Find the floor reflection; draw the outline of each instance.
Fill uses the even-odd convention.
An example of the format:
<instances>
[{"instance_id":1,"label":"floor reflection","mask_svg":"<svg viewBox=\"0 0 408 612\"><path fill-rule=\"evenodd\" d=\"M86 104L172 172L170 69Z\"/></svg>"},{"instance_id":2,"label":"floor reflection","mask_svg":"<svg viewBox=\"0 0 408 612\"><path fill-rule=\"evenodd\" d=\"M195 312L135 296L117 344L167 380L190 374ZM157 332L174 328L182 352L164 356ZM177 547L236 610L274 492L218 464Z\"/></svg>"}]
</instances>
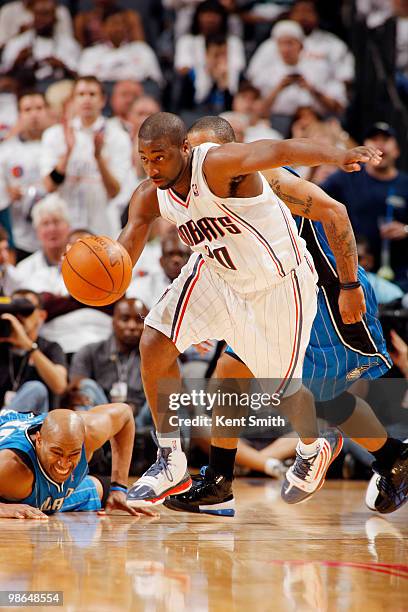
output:
<instances>
[{"instance_id":1,"label":"floor reflection","mask_svg":"<svg viewBox=\"0 0 408 612\"><path fill-rule=\"evenodd\" d=\"M45 523L25 521L0 520L1 537L0 544L0 590L63 590L65 609L72 611L120 611L207 612L248 610L252 612L289 611L342 611L359 610L364 606L367 610L406 609L408 598L408 512L405 508L388 519L373 514L364 509L362 485L331 484L309 503L293 507L285 506L276 494L276 486L267 481L261 486L237 482L238 513L235 519L220 519L174 513L164 509L158 519L118 516L102 518L93 514L58 514Z\"/></svg>"}]
</instances>

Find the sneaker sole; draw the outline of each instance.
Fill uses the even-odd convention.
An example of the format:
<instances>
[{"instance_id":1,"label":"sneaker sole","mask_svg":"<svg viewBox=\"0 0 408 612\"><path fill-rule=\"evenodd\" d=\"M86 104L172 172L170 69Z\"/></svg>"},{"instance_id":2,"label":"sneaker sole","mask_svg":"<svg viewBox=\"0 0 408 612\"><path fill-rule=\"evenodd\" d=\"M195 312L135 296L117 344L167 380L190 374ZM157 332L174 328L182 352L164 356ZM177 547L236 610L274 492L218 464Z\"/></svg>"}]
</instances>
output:
<instances>
[{"instance_id":1,"label":"sneaker sole","mask_svg":"<svg viewBox=\"0 0 408 612\"><path fill-rule=\"evenodd\" d=\"M330 466L341 452L343 445L343 437L341 435L338 440L337 445L327 466L324 472L320 483L317 488L302 499L298 501L292 501L290 502L283 498L282 498L287 504L293 505L306 502L316 493L322 488L325 482L325 478L328 470Z\"/></svg>"},{"instance_id":2,"label":"sneaker sole","mask_svg":"<svg viewBox=\"0 0 408 612\"><path fill-rule=\"evenodd\" d=\"M137 500L127 499L127 506L134 508L143 508L150 507L163 504L165 498L171 495L175 495L183 493L188 492L192 486L192 479L189 477L188 479L183 481L179 483L174 487L172 487L160 494L160 496L148 499L143 499Z\"/></svg>"},{"instance_id":3,"label":"sneaker sole","mask_svg":"<svg viewBox=\"0 0 408 612\"><path fill-rule=\"evenodd\" d=\"M218 516L233 517L235 516L235 501L234 499L216 504L212 504L196 506L192 506L175 500L171 500L167 499L165 502L165 506L170 509L179 512L198 513Z\"/></svg>"}]
</instances>

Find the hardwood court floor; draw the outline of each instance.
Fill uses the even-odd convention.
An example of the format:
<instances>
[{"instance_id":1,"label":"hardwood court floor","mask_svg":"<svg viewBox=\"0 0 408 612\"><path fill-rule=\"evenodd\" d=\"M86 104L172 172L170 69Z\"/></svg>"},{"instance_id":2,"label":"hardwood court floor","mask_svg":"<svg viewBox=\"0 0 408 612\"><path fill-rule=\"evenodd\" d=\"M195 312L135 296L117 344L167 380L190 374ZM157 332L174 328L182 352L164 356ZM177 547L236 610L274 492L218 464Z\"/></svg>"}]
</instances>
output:
<instances>
[{"instance_id":1,"label":"hardwood court floor","mask_svg":"<svg viewBox=\"0 0 408 612\"><path fill-rule=\"evenodd\" d=\"M58 590L64 592L64 610L71 612L139 611L154 612L232 612L307 611L407 612L408 608L408 505L386 519L367 510L363 500L366 483L331 481L309 502L296 506L287 506L279 499L279 484L270 480L238 480L235 485L238 511L234 519L171 512L163 508L159 519L134 519L123 515L105 519L89 513L57 514L45 523L0 519L0 590ZM36 608L47 610L62 608Z\"/></svg>"}]
</instances>

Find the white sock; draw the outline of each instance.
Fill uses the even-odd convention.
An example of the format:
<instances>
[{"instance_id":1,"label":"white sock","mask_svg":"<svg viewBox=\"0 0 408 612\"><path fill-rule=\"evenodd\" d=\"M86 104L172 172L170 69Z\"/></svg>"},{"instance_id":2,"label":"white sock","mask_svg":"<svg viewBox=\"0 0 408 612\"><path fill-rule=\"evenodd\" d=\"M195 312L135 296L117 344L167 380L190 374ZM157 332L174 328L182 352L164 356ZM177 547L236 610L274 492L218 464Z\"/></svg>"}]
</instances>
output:
<instances>
[{"instance_id":1,"label":"white sock","mask_svg":"<svg viewBox=\"0 0 408 612\"><path fill-rule=\"evenodd\" d=\"M159 443L160 447L170 447L172 450L172 452L183 452L181 445L180 434L180 430L176 430L168 433L161 433L156 431L157 438Z\"/></svg>"},{"instance_id":2,"label":"white sock","mask_svg":"<svg viewBox=\"0 0 408 612\"><path fill-rule=\"evenodd\" d=\"M303 457L309 457L317 454L319 449L319 439L316 439L315 442L314 442L310 444L306 444L299 440L298 445L298 449L300 453Z\"/></svg>"}]
</instances>

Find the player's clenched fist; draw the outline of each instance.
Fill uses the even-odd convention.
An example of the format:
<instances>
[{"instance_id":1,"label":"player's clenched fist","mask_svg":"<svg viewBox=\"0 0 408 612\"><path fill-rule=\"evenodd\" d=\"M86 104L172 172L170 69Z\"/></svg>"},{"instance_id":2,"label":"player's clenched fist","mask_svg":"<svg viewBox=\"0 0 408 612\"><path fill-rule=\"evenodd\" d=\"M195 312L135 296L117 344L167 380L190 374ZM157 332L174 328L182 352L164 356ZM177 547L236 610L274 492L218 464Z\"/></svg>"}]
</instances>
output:
<instances>
[{"instance_id":1,"label":"player's clenched fist","mask_svg":"<svg viewBox=\"0 0 408 612\"><path fill-rule=\"evenodd\" d=\"M381 161L382 155L382 151L372 146L360 146L343 152L340 154L339 165L344 171L349 172L359 171L361 168L361 163L365 163L369 162L374 165L378 165Z\"/></svg>"},{"instance_id":2,"label":"player's clenched fist","mask_svg":"<svg viewBox=\"0 0 408 612\"><path fill-rule=\"evenodd\" d=\"M364 293L361 287L351 290L341 290L339 297L339 309L343 323L347 324L351 324L359 322L362 320L363 316L366 312L366 306Z\"/></svg>"}]
</instances>

